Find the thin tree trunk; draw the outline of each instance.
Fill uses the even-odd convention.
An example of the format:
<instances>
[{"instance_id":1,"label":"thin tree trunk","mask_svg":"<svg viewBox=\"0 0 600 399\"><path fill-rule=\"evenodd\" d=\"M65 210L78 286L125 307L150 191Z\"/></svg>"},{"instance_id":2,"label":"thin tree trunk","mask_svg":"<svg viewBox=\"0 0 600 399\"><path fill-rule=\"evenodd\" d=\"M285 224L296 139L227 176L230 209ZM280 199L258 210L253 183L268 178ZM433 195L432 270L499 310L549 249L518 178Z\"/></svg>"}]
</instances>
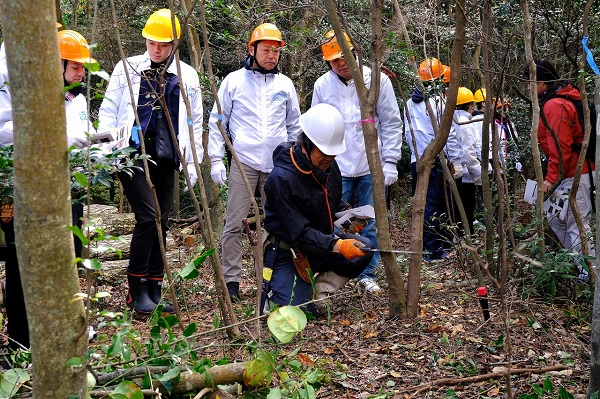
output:
<instances>
[{"instance_id":1,"label":"thin tree trunk","mask_svg":"<svg viewBox=\"0 0 600 399\"><path fill-rule=\"evenodd\" d=\"M71 224L70 180L67 155L66 122L58 41L56 34L56 16L54 0L1 2L12 99L14 130L14 188L16 245L28 317L34 378L33 387L36 398L53 398L84 397L86 388L84 383L85 369L68 367L67 360L73 357L83 358L86 343L84 306L81 301L73 301L74 295L81 292L74 257L72 233L64 226ZM31 73L31 63L44 66L44 73ZM40 101L40 93L44 93L44 101Z\"/></svg>"}]
</instances>

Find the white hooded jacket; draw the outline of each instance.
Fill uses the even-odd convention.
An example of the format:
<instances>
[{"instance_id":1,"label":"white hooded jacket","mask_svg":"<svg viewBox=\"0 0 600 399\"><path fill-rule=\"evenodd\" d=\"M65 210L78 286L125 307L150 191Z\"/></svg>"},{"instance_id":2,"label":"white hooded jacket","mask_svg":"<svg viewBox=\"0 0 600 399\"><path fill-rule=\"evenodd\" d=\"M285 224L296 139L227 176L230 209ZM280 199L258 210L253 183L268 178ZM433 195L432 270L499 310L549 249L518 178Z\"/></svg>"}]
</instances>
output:
<instances>
[{"instance_id":1,"label":"white hooded jacket","mask_svg":"<svg viewBox=\"0 0 600 399\"><path fill-rule=\"evenodd\" d=\"M123 61L119 62L115 67L110 79L106 92L99 111L99 125L98 132L100 136L110 134L112 138L117 140L116 145L121 148L129 146L129 140L132 129L135 124L135 112L137 108L142 72L151 68L151 61L147 51L144 54L127 58L125 62L131 80L135 104L131 104L131 98ZM199 161L201 161L203 155L202 136L203 108L199 79L196 71L186 63L180 62L181 71L180 82L188 97L191 109L191 120L188 115L182 94L179 100L178 133L179 147L187 163L193 163L193 157L190 142L189 125L193 128L194 143ZM175 60L167 67L167 72L177 75L177 66Z\"/></svg>"},{"instance_id":2,"label":"white hooded jacket","mask_svg":"<svg viewBox=\"0 0 600 399\"><path fill-rule=\"evenodd\" d=\"M66 128L69 145L72 143L71 139L77 137L85 140L87 132L91 135L95 134L95 130L88 118L87 102L83 93L73 97L70 93L66 93L65 109L66 115ZM8 83L8 75L4 44L1 45L0 52L0 86L5 86L0 89L0 145L12 145L14 141L12 110L10 87Z\"/></svg>"},{"instance_id":3,"label":"white hooded jacket","mask_svg":"<svg viewBox=\"0 0 600 399\"><path fill-rule=\"evenodd\" d=\"M414 133L414 137L419 157L421 157L425 149L434 138L435 134L429 115L426 108L426 100L416 103L410 98L406 105L404 121L406 127L405 132L405 137L411 151L411 163L416 162L415 149L413 145L413 138L411 132L411 126ZM448 138L443 150L449 161L453 164L462 164L463 152L459 137L457 135L453 124L452 123ZM444 101L438 94L428 98L432 109L436 114L434 118L439 124L444 108ZM410 114L410 125L407 118L406 113Z\"/></svg>"},{"instance_id":4,"label":"white hooded jacket","mask_svg":"<svg viewBox=\"0 0 600 399\"><path fill-rule=\"evenodd\" d=\"M242 68L227 75L221 84L218 93L222 115L218 115L216 101L210 116L208 126L209 130L208 155L211 161L222 160L224 153L224 140L216 123L221 119L224 129L229 132L235 150L241 162L255 170L269 174L273 168L273 152L278 145L287 141L295 141L301 131L299 124L300 110L297 94L291 79L281 73L273 74L263 74L257 71Z\"/></svg>"},{"instance_id":5,"label":"white hooded jacket","mask_svg":"<svg viewBox=\"0 0 600 399\"><path fill-rule=\"evenodd\" d=\"M481 179L481 165L478 156L477 141L478 137L477 126L473 123L467 123L463 124L456 124L455 127L457 134L459 135L463 151L463 155L462 164L464 172L462 178L462 183L473 183L477 180ZM471 114L463 110L455 110L454 119L457 123L471 122Z\"/></svg>"},{"instance_id":6,"label":"white hooded jacket","mask_svg":"<svg viewBox=\"0 0 600 399\"><path fill-rule=\"evenodd\" d=\"M321 103L327 103L338 109L342 115L345 123L345 133L346 151L335 158L343 177L358 177L370 174L366 153L364 137L361 120L360 104L354 80L344 83L332 70L319 77L315 83L311 106ZM382 163L388 162L395 164L401 159L402 131L403 125L396 97L391 83L387 75L381 74L379 98L375 110L375 121L379 139L379 149ZM363 67L363 75L365 83L369 89L371 80L371 70L367 67Z\"/></svg>"}]
</instances>

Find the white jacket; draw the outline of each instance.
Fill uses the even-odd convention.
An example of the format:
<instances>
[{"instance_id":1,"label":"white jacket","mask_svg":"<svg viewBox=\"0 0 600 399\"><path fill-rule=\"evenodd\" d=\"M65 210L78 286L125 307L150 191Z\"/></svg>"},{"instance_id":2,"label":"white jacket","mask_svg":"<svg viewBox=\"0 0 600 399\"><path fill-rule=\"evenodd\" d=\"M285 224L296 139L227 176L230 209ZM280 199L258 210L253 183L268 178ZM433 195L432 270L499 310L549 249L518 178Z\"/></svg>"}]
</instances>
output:
<instances>
[{"instance_id":1,"label":"white jacket","mask_svg":"<svg viewBox=\"0 0 600 399\"><path fill-rule=\"evenodd\" d=\"M477 128L473 123L461 124L463 125L456 124L455 129L461 141L463 152L462 166L464 172L462 178L462 183L473 183L481 178L481 166L477 151L477 141L478 135ZM469 122L471 119L471 114L463 110L456 110L454 114L454 120L459 123L464 122Z\"/></svg>"},{"instance_id":2,"label":"white jacket","mask_svg":"<svg viewBox=\"0 0 600 399\"><path fill-rule=\"evenodd\" d=\"M332 105L341 113L345 123L345 133L346 151L335 158L343 177L358 177L370 174L366 153L364 137L361 119L360 104L354 80L344 83L332 70L319 77L315 83L311 106L321 103L326 103ZM379 139L379 150L382 162L397 163L401 157L402 133L403 125L396 97L391 82L385 74L380 74L380 91L375 110L375 121ZM371 69L363 66L363 75L366 86L370 88L371 78Z\"/></svg>"},{"instance_id":3,"label":"white jacket","mask_svg":"<svg viewBox=\"0 0 600 399\"><path fill-rule=\"evenodd\" d=\"M297 94L292 80L282 74L266 74L242 68L227 75L221 84L218 93L222 116L218 116L216 101L210 116L208 126L209 130L208 155L211 161L222 159L224 154L224 140L216 122L221 118L223 126L229 133L233 142L233 146L241 162L254 169L269 174L273 168L273 152L280 143L288 141L295 141L301 131L298 123L300 112Z\"/></svg>"},{"instance_id":4,"label":"white jacket","mask_svg":"<svg viewBox=\"0 0 600 399\"><path fill-rule=\"evenodd\" d=\"M5 84L8 80L8 75L4 44L1 45L0 52L0 85L3 86L0 90L0 145L10 145L14 144L13 126L11 96L10 93L10 86ZM65 106L66 118L66 129L68 137L73 137L86 138L86 133L95 134L95 130L88 118L87 103L85 96L82 93L74 97L70 96L66 96Z\"/></svg>"},{"instance_id":5,"label":"white jacket","mask_svg":"<svg viewBox=\"0 0 600 399\"><path fill-rule=\"evenodd\" d=\"M115 67L110 79L106 92L99 111L99 125L98 132L100 136L110 133L117 139L116 145L120 147L128 147L132 129L135 124L135 112L137 108L142 72L150 69L151 61L147 52L142 55L130 57L125 60L131 80L135 104L131 104L131 98L123 61L119 62ZM189 99L191 110L191 120L187 116L187 111L182 95L179 101L178 132L179 147L183 154L187 163L193 163L193 157L190 142L189 126L193 127L194 143L199 161L201 161L203 155L202 136L203 109L202 99L198 74L190 65L180 61L181 74L180 81ZM177 75L177 66L174 60L168 67L167 72Z\"/></svg>"},{"instance_id":6,"label":"white jacket","mask_svg":"<svg viewBox=\"0 0 600 399\"><path fill-rule=\"evenodd\" d=\"M411 151L411 163L416 162L415 150L413 144L413 138L411 132L411 125L414 132L414 137L416 144L419 157L422 156L425 149L434 138L434 130L426 108L426 100L416 103L411 99L407 101L404 115L405 137ZM453 164L462 164L463 152L460 140L455 130L454 124L452 124L450 130L448 138L443 150L449 161ZM436 95L429 98L431 108L436 114L434 118L439 125L444 108L445 101L440 96ZM407 117L407 112L410 116L410 125Z\"/></svg>"},{"instance_id":7,"label":"white jacket","mask_svg":"<svg viewBox=\"0 0 600 399\"><path fill-rule=\"evenodd\" d=\"M499 160L502 164L504 161L504 154L503 145L501 137L502 127L498 122L499 121L495 121L490 124L489 130L488 157L488 174L493 171L492 162L492 140L494 132L494 129L496 129L496 133L499 137L500 150L499 155L500 156ZM481 162L482 158L482 144L483 118L485 117L481 114L473 117L473 123L474 127L478 134L476 143L478 154L478 158Z\"/></svg>"}]
</instances>

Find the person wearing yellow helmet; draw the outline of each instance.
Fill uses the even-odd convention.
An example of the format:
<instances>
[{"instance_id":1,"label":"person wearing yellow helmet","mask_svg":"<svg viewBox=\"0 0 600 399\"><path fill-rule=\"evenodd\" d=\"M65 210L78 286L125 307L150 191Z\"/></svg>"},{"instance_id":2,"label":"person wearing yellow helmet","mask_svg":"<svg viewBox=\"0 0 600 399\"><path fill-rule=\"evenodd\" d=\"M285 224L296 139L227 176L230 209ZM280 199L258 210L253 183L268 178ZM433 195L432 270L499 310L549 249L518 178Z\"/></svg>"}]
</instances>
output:
<instances>
[{"instance_id":1,"label":"person wearing yellow helmet","mask_svg":"<svg viewBox=\"0 0 600 399\"><path fill-rule=\"evenodd\" d=\"M135 148L138 154L142 153L141 141L143 140L145 151L154 162L148 162L148 172L158 198L159 210L155 209L153 194L146 180L143 161L135 161L139 168L131 176L124 172L119 175L125 193L136 219L130 250L130 258L127 270L128 290L126 304L139 314L150 314L160 304L164 305L163 312L174 313L174 306L162 303L161 292L164 270L164 265L160 249L159 234L165 244L168 227L167 223L173 199L175 178L174 171L186 167L192 186L198 181L193 156L194 149L200 161L203 155L202 136L203 112L199 78L195 69L183 62L175 63L173 55L176 40L180 38L181 28L177 17L172 18L170 9L159 9L148 18L141 33L146 45L146 53L122 60L115 66L99 111L99 135L114 135L117 140L110 145ZM157 210L161 216L161 232L157 232L156 221ZM189 105L190 118L181 90L185 90ZM131 106L129 78L135 99ZM181 160L176 149L184 156ZM136 122L136 113L140 124ZM173 141L172 133L177 137ZM193 132L193 143L190 137Z\"/></svg>"},{"instance_id":2,"label":"person wearing yellow helmet","mask_svg":"<svg viewBox=\"0 0 600 399\"><path fill-rule=\"evenodd\" d=\"M391 81L387 75L381 73L379 84L380 89L379 96L375 109L375 120L362 120L358 93L348 65L345 60L337 37L328 33L321 48L324 61L328 63L330 70L318 78L314 85L312 107L324 103L334 106L343 116L347 149L336 158L342 175L343 199L349 203L356 192L356 202L352 206L374 205L372 177L367 159L363 129L363 123L373 123L377 130L379 140L381 160L386 187L394 184L398 178L398 171L396 165L401 156L402 132L403 126L398 104ZM366 269L358 277L359 282L367 292L375 293L381 290L376 281L376 268L379 263L380 257L377 252ZM359 234L370 240L373 246L377 246L375 224L372 219ZM363 65L362 73L366 86L371 84L371 69ZM344 33L344 40L352 51L353 47L349 36Z\"/></svg>"},{"instance_id":3,"label":"person wearing yellow helmet","mask_svg":"<svg viewBox=\"0 0 600 399\"><path fill-rule=\"evenodd\" d=\"M216 184L225 185L228 179L228 199L226 208L225 223L221 244L222 250L222 265L225 279L230 297L234 300L240 300L239 288L242 275L242 219L246 217L251 205L251 199L237 163L229 162L229 177L224 163L225 141L219 128L219 123L228 132L242 167L252 187L258 189L264 199L263 187L267 178L273 167L273 152L280 143L295 140L300 132L299 120L300 110L297 93L292 80L279 72L279 60L281 56L281 49L284 44L280 30L273 23L264 23L257 26L253 31L247 46L248 54L242 62L242 67L226 76L219 87L218 96L220 111L215 101L209 121L208 155L211 161L211 178Z\"/></svg>"},{"instance_id":4,"label":"person wearing yellow helmet","mask_svg":"<svg viewBox=\"0 0 600 399\"><path fill-rule=\"evenodd\" d=\"M469 230L473 235L474 214L476 199L476 186L481 185L481 166L477 150L478 130L471 122L472 114L474 110L475 100L473 93L467 87L459 87L456 105L456 109L454 113L454 120L457 122L455 128L463 149L463 154L462 163L464 171L459 189L460 197L467 217Z\"/></svg>"},{"instance_id":5,"label":"person wearing yellow helmet","mask_svg":"<svg viewBox=\"0 0 600 399\"><path fill-rule=\"evenodd\" d=\"M435 129L426 106L428 100L438 128L445 103L445 94L441 92L438 84L443 77L445 69L443 64L436 58L428 58L421 62L418 72L419 77L426 85L427 93L423 93L418 87L414 89L410 99L406 102L404 115L405 139L411 151L411 160L412 192L413 196L416 189L417 179L416 165L417 155L421 156L427 147L435 137ZM448 256L446 251L451 248L452 234L447 227L448 223L444 221L442 215L448 215L446 208L446 201L447 191L444 187L444 176L440 158L436 156L434 165L430 173L424 215L423 240L423 248L426 252L423 256L424 261L429 262L441 260ZM443 150L454 171L453 177L459 183L463 173L462 161L463 150L455 128L455 124L452 124L446 144Z\"/></svg>"}]
</instances>

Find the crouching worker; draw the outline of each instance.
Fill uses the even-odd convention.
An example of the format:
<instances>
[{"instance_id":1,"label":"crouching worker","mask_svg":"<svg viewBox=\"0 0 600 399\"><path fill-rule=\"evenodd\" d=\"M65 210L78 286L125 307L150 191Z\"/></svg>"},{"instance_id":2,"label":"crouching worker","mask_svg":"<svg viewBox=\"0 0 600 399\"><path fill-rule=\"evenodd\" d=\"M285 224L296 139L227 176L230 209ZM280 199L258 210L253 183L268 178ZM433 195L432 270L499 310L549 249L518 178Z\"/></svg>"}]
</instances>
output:
<instances>
[{"instance_id":1,"label":"crouching worker","mask_svg":"<svg viewBox=\"0 0 600 399\"><path fill-rule=\"evenodd\" d=\"M340 289L351 279L359 276L371 260L374 252L363 252L360 247L372 248L371 241L358 235L334 234L334 214L340 210L342 194L342 180L335 156L345 151L344 133L345 129L343 118L338 110L329 104L322 103L314 106L301 116L299 122L302 132L295 143L281 143L273 153L274 167L264 186L266 199L264 207L265 219L265 228L269 233L265 256L265 267L272 269L269 299L277 305L300 305L313 299L321 299ZM315 276L314 287L309 278L310 273ZM315 312L313 304L307 306L307 310Z\"/></svg>"}]
</instances>

